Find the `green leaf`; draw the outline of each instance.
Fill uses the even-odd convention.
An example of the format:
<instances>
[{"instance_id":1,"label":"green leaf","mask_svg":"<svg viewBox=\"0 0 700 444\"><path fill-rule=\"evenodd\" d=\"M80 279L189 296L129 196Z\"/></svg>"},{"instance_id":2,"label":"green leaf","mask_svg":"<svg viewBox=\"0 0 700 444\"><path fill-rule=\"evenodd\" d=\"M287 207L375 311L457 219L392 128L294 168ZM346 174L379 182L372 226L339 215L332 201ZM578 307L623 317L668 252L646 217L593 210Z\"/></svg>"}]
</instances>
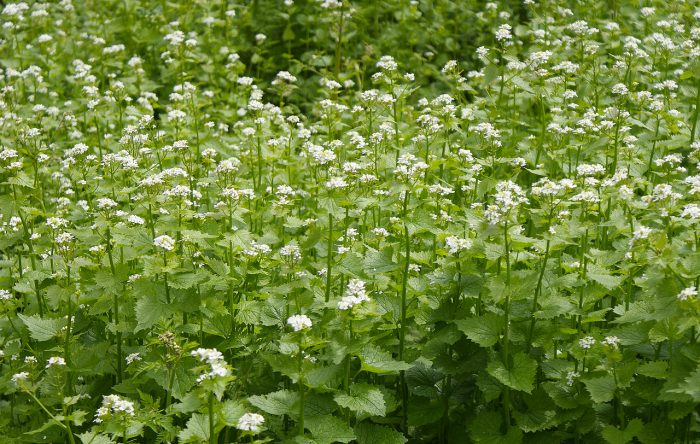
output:
<instances>
[{"instance_id":1,"label":"green leaf","mask_svg":"<svg viewBox=\"0 0 700 444\"><path fill-rule=\"evenodd\" d=\"M584 383L591 396L591 399L596 403L602 403L607 402L613 399L616 389L616 385L614 377L611 375L606 375L604 376L591 378L583 380Z\"/></svg>"},{"instance_id":2,"label":"green leaf","mask_svg":"<svg viewBox=\"0 0 700 444\"><path fill-rule=\"evenodd\" d=\"M454 321L458 328L472 341L483 347L491 347L497 343L499 339L500 333L504 325L504 321L502 317L496 315L491 313L488 313L483 316Z\"/></svg>"},{"instance_id":3,"label":"green leaf","mask_svg":"<svg viewBox=\"0 0 700 444\"><path fill-rule=\"evenodd\" d=\"M679 393L688 395L692 397L695 402L700 401L700 368L698 368L686 378L685 378L683 382L678 385L678 388L669 390L670 392L675 393Z\"/></svg>"},{"instance_id":4,"label":"green leaf","mask_svg":"<svg viewBox=\"0 0 700 444\"><path fill-rule=\"evenodd\" d=\"M619 286L623 280L623 277L619 276L614 276L605 274L589 273L587 276L607 289L610 290Z\"/></svg>"},{"instance_id":5,"label":"green leaf","mask_svg":"<svg viewBox=\"0 0 700 444\"><path fill-rule=\"evenodd\" d=\"M534 387L534 382L537 366L536 361L528 356L521 352L513 355L513 364L510 369L504 365L502 361L498 360L492 361L487 368L488 373L503 384L515 390L531 392Z\"/></svg>"},{"instance_id":6,"label":"green leaf","mask_svg":"<svg viewBox=\"0 0 700 444\"><path fill-rule=\"evenodd\" d=\"M365 256L364 265L365 271L370 275L390 272L398 269L399 265L392 260L392 248L386 248L381 251L378 251L370 248Z\"/></svg>"},{"instance_id":7,"label":"green leaf","mask_svg":"<svg viewBox=\"0 0 700 444\"><path fill-rule=\"evenodd\" d=\"M362 369L370 372L379 374L396 372L409 369L413 366L409 364L401 361L397 361L392 358L391 354L374 345L368 344L361 350L360 357L362 364Z\"/></svg>"},{"instance_id":8,"label":"green leaf","mask_svg":"<svg viewBox=\"0 0 700 444\"><path fill-rule=\"evenodd\" d=\"M115 442L107 436L90 431L77 435L79 437L83 444L112 444Z\"/></svg>"},{"instance_id":9,"label":"green leaf","mask_svg":"<svg viewBox=\"0 0 700 444\"><path fill-rule=\"evenodd\" d=\"M668 443L673 435L673 430L671 426L667 421L662 420L658 420L653 422L645 424L642 430L637 435L638 440L643 444L659 444Z\"/></svg>"},{"instance_id":10,"label":"green leaf","mask_svg":"<svg viewBox=\"0 0 700 444\"><path fill-rule=\"evenodd\" d=\"M470 435L474 442L481 444L519 444L522 440L522 431L516 427L509 427L505 436L500 432L503 420L503 415L499 412L485 410L478 414L474 420L469 431Z\"/></svg>"},{"instance_id":11,"label":"green leaf","mask_svg":"<svg viewBox=\"0 0 700 444\"><path fill-rule=\"evenodd\" d=\"M392 429L374 424L365 421L355 426L354 430L358 444L403 444L407 442L407 440L402 433Z\"/></svg>"},{"instance_id":12,"label":"green leaf","mask_svg":"<svg viewBox=\"0 0 700 444\"><path fill-rule=\"evenodd\" d=\"M209 416L204 414L194 413L188 421L185 429L178 434L179 442L186 443L190 442L195 443L207 442L209 439Z\"/></svg>"},{"instance_id":13,"label":"green leaf","mask_svg":"<svg viewBox=\"0 0 700 444\"><path fill-rule=\"evenodd\" d=\"M252 405L264 411L273 415L281 415L295 413L294 406L298 401L299 397L298 393L287 390L279 390L281 391L274 392L264 395L257 395L249 397L248 400Z\"/></svg>"},{"instance_id":14,"label":"green leaf","mask_svg":"<svg viewBox=\"0 0 700 444\"><path fill-rule=\"evenodd\" d=\"M330 444L338 442L347 443L357 438L352 429L343 421L337 417L324 415L325 416L313 416L305 419L305 425L311 432L315 440L319 444Z\"/></svg>"},{"instance_id":15,"label":"green leaf","mask_svg":"<svg viewBox=\"0 0 700 444\"><path fill-rule=\"evenodd\" d=\"M642 421L638 419L634 419L629 422L624 431L610 425L603 428L602 435L606 441L611 444L625 444L629 442L642 431L643 425Z\"/></svg>"},{"instance_id":16,"label":"green leaf","mask_svg":"<svg viewBox=\"0 0 700 444\"><path fill-rule=\"evenodd\" d=\"M160 366L148 372L149 374L166 392L169 388L173 397L178 400L183 400L189 391L196 382L196 377L191 371L183 366L176 366L170 371L164 366Z\"/></svg>"},{"instance_id":17,"label":"green leaf","mask_svg":"<svg viewBox=\"0 0 700 444\"><path fill-rule=\"evenodd\" d=\"M374 416L384 416L386 413L386 406L382 392L377 388L371 385L365 384L354 384L350 386L350 394L342 392L335 395L334 399L336 403L342 407L349 409L357 414L366 414Z\"/></svg>"},{"instance_id":18,"label":"green leaf","mask_svg":"<svg viewBox=\"0 0 700 444\"><path fill-rule=\"evenodd\" d=\"M59 334L65 323L62 319L41 319L38 315L26 316L22 314L18 314L19 317L27 327L33 339L40 341L46 341L51 339L55 336Z\"/></svg>"},{"instance_id":19,"label":"green leaf","mask_svg":"<svg viewBox=\"0 0 700 444\"><path fill-rule=\"evenodd\" d=\"M6 183L15 185L33 189L34 185L33 186L34 181L24 172L20 171L15 176L8 179Z\"/></svg>"},{"instance_id":20,"label":"green leaf","mask_svg":"<svg viewBox=\"0 0 700 444\"><path fill-rule=\"evenodd\" d=\"M137 324L135 332L150 328L160 320L162 316L171 312L170 308L163 300L162 302L157 294L146 294L137 300L135 310Z\"/></svg>"},{"instance_id":21,"label":"green leaf","mask_svg":"<svg viewBox=\"0 0 700 444\"><path fill-rule=\"evenodd\" d=\"M223 419L225 424L230 427L235 427L239 419L242 415L246 413L246 409L240 402L233 400L227 400L223 403L221 411Z\"/></svg>"},{"instance_id":22,"label":"green leaf","mask_svg":"<svg viewBox=\"0 0 700 444\"><path fill-rule=\"evenodd\" d=\"M218 259L210 258L205 262L209 265L213 272L219 276L225 277L229 275L230 271L230 267L224 262Z\"/></svg>"}]
</instances>

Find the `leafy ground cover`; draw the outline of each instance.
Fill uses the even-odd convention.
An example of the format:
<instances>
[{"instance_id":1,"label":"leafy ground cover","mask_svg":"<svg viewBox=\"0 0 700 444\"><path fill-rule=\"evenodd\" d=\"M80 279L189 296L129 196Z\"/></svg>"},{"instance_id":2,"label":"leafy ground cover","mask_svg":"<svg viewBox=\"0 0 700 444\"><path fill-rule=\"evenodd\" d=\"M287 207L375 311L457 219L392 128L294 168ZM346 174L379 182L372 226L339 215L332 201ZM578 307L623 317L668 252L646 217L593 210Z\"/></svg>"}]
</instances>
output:
<instances>
[{"instance_id":1,"label":"leafy ground cover","mask_svg":"<svg viewBox=\"0 0 700 444\"><path fill-rule=\"evenodd\" d=\"M371 1L78 1L5 3L0 37L0 443L211 443L252 442L393 444L408 443L691 443L700 440L699 249L700 142L697 127L700 98L700 7L693 1Z\"/></svg>"}]
</instances>

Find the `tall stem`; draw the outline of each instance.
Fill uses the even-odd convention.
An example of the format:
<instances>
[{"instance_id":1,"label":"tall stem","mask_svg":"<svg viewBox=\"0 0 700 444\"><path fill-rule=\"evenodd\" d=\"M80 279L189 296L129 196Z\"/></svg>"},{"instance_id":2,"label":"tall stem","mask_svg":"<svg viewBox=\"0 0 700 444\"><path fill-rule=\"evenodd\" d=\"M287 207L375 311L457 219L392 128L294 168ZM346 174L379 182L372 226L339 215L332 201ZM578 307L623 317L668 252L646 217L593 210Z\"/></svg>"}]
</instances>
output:
<instances>
[{"instance_id":1,"label":"tall stem","mask_svg":"<svg viewBox=\"0 0 700 444\"><path fill-rule=\"evenodd\" d=\"M299 429L298 431L299 435L303 436L305 431L304 420L304 416L305 412L304 408L305 398L305 392L303 372L303 337L301 333L299 335L299 340L298 344L299 348L298 353L298 386L300 402L299 407Z\"/></svg>"},{"instance_id":2,"label":"tall stem","mask_svg":"<svg viewBox=\"0 0 700 444\"><path fill-rule=\"evenodd\" d=\"M699 115L700 107L700 76L697 81L697 87L696 85L697 90L695 104L695 108L693 116L693 121L689 143L690 146L694 143Z\"/></svg>"},{"instance_id":3,"label":"tall stem","mask_svg":"<svg viewBox=\"0 0 700 444\"><path fill-rule=\"evenodd\" d=\"M329 212L328 219L329 217L328 226L327 253L326 281L325 296L325 302L329 302L330 298L331 289L332 269L332 246L333 239L332 235L333 231L333 215Z\"/></svg>"},{"instance_id":4,"label":"tall stem","mask_svg":"<svg viewBox=\"0 0 700 444\"><path fill-rule=\"evenodd\" d=\"M504 314L505 312L505 323L503 339L503 355L502 357L504 366L510 369L509 358L509 342L510 330L509 326L510 316L510 258L509 245L508 224L507 219L504 224L504 243L506 263L506 276L505 299ZM503 402L505 425L506 429L510 427L511 422L510 417L510 388L506 386L503 392Z\"/></svg>"},{"instance_id":5,"label":"tall stem","mask_svg":"<svg viewBox=\"0 0 700 444\"><path fill-rule=\"evenodd\" d=\"M208 403L209 425L209 438L210 444L217 444L217 437L215 433L214 412L214 394L212 391L209 395Z\"/></svg>"},{"instance_id":6,"label":"tall stem","mask_svg":"<svg viewBox=\"0 0 700 444\"><path fill-rule=\"evenodd\" d=\"M117 360L117 382L122 383L122 334L119 328L119 296L116 291L113 298L114 323L116 330ZM114 279L117 278L113 259L111 237L111 232L109 228L107 230L107 250L109 263L111 272Z\"/></svg>"},{"instance_id":7,"label":"tall stem","mask_svg":"<svg viewBox=\"0 0 700 444\"><path fill-rule=\"evenodd\" d=\"M528 334L527 347L528 353L532 346L532 341L535 324L536 323L535 312L537 310L538 298L541 292L543 279L544 274L546 269L547 263L549 256L550 245L550 241L548 238L546 245L545 253L539 275L537 285L535 291L531 313L531 320Z\"/></svg>"},{"instance_id":8,"label":"tall stem","mask_svg":"<svg viewBox=\"0 0 700 444\"><path fill-rule=\"evenodd\" d=\"M405 250L405 263L403 273L401 293L401 317L399 335L399 348L398 359L403 360L404 354L406 326L407 296L407 285L410 266L410 239L407 225L404 222ZM408 389L405 377L405 371L400 371L400 377L402 404L402 429L407 432L407 424L408 416L407 412L408 404ZM406 191L406 198L408 195L408 191Z\"/></svg>"},{"instance_id":9,"label":"tall stem","mask_svg":"<svg viewBox=\"0 0 700 444\"><path fill-rule=\"evenodd\" d=\"M342 5L341 7L338 32L335 51L335 73L337 77L340 71L341 65L342 42L344 27L344 9Z\"/></svg>"},{"instance_id":10,"label":"tall stem","mask_svg":"<svg viewBox=\"0 0 700 444\"><path fill-rule=\"evenodd\" d=\"M169 287L168 280L168 272L164 270L163 274L165 290L166 300L167 304L171 304ZM163 263L164 267L167 267L167 255L165 251L163 253Z\"/></svg>"}]
</instances>

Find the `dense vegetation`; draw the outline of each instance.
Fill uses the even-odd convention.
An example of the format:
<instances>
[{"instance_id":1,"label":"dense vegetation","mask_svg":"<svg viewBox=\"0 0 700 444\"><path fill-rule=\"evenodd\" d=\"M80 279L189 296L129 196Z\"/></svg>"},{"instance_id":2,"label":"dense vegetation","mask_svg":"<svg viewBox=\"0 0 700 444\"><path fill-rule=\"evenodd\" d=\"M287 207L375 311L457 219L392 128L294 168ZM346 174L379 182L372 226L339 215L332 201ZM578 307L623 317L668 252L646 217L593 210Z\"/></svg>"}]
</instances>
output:
<instances>
[{"instance_id":1,"label":"dense vegetation","mask_svg":"<svg viewBox=\"0 0 700 444\"><path fill-rule=\"evenodd\" d=\"M700 237L700 144L697 127L700 98L700 5L693 1L581 1L369 0L63 1L5 3L0 36L0 443L211 443L252 442L393 444L412 443L690 443L700 441Z\"/></svg>"}]
</instances>

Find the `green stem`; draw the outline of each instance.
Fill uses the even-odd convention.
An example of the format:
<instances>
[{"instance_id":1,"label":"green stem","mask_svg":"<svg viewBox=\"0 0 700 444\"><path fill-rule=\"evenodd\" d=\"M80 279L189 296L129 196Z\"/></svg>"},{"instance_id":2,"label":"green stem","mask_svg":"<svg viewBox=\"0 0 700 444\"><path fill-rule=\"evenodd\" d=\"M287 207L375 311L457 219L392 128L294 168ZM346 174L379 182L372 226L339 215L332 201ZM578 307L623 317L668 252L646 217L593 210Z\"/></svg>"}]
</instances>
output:
<instances>
[{"instance_id":1,"label":"green stem","mask_svg":"<svg viewBox=\"0 0 700 444\"><path fill-rule=\"evenodd\" d=\"M341 5L338 34L336 43L335 54L335 73L336 77L339 75L341 64L342 41L344 24L344 9Z\"/></svg>"},{"instance_id":2,"label":"green stem","mask_svg":"<svg viewBox=\"0 0 700 444\"><path fill-rule=\"evenodd\" d=\"M171 303L170 297L170 293L168 281L168 273L169 272L165 271L163 273L165 289L166 301L168 305ZM163 253L163 263L164 267L167 267L167 256L165 250Z\"/></svg>"},{"instance_id":3,"label":"green stem","mask_svg":"<svg viewBox=\"0 0 700 444\"><path fill-rule=\"evenodd\" d=\"M67 423L65 424L58 420L55 415L51 413L37 397L29 390L24 390L40 407L58 426L64 429L67 433L69 440L70 444L76 444L70 427Z\"/></svg>"},{"instance_id":4,"label":"green stem","mask_svg":"<svg viewBox=\"0 0 700 444\"><path fill-rule=\"evenodd\" d=\"M210 444L217 444L217 437L215 433L214 414L214 394L212 391L209 395L208 403L209 425L209 432Z\"/></svg>"},{"instance_id":5,"label":"green stem","mask_svg":"<svg viewBox=\"0 0 700 444\"><path fill-rule=\"evenodd\" d=\"M116 290L113 298L114 322L116 330L117 360L117 382L121 384L123 375L122 360L122 334L119 330L119 299L118 294ZM108 258L112 275L115 280L117 278L113 259L111 237L111 232L109 228L107 228L107 248Z\"/></svg>"},{"instance_id":6,"label":"green stem","mask_svg":"<svg viewBox=\"0 0 700 444\"><path fill-rule=\"evenodd\" d=\"M404 223L405 249L405 261L403 273L401 293L401 320L399 334L399 346L398 359L403 361L405 343L407 300L407 294L408 280L410 265L410 240L408 228ZM402 430L407 431L408 411L408 389L405 377L405 371L401 371L400 375L402 406ZM408 196L408 190L405 195Z\"/></svg>"},{"instance_id":7,"label":"green stem","mask_svg":"<svg viewBox=\"0 0 700 444\"><path fill-rule=\"evenodd\" d=\"M305 392L303 370L303 337L301 333L299 335L299 340L298 344L299 348L298 355L298 386L300 402L299 407L299 429L298 431L299 435L303 436L305 432L304 421L304 415Z\"/></svg>"},{"instance_id":8,"label":"green stem","mask_svg":"<svg viewBox=\"0 0 700 444\"><path fill-rule=\"evenodd\" d=\"M329 302L330 298L331 289L332 269L332 249L333 235L332 237L333 229L333 215L329 212L328 219L329 217L328 226L327 253L326 281L325 296L325 302Z\"/></svg>"},{"instance_id":9,"label":"green stem","mask_svg":"<svg viewBox=\"0 0 700 444\"><path fill-rule=\"evenodd\" d=\"M691 145L694 143L699 115L700 107L700 76L697 80L697 84L696 88L697 88L695 108L693 116L693 123L690 136L689 145Z\"/></svg>"},{"instance_id":10,"label":"green stem","mask_svg":"<svg viewBox=\"0 0 700 444\"><path fill-rule=\"evenodd\" d=\"M504 225L504 242L506 265L506 276L505 299L504 314L505 312L505 323L503 339L503 363L506 368L510 368L509 360L510 316L510 256L509 247L508 224L507 219ZM503 404L505 424L506 431L510 426L511 422L510 415L510 388L506 386L503 393Z\"/></svg>"},{"instance_id":11,"label":"green stem","mask_svg":"<svg viewBox=\"0 0 700 444\"><path fill-rule=\"evenodd\" d=\"M549 257L550 243L549 238L546 243L545 255L543 259L541 269L538 278L537 286L536 286L531 313L531 320L528 334L527 347L528 353L532 346L532 341L536 320L535 316L535 312L537 309L538 298L541 292L544 273L545 273L547 262Z\"/></svg>"}]
</instances>

